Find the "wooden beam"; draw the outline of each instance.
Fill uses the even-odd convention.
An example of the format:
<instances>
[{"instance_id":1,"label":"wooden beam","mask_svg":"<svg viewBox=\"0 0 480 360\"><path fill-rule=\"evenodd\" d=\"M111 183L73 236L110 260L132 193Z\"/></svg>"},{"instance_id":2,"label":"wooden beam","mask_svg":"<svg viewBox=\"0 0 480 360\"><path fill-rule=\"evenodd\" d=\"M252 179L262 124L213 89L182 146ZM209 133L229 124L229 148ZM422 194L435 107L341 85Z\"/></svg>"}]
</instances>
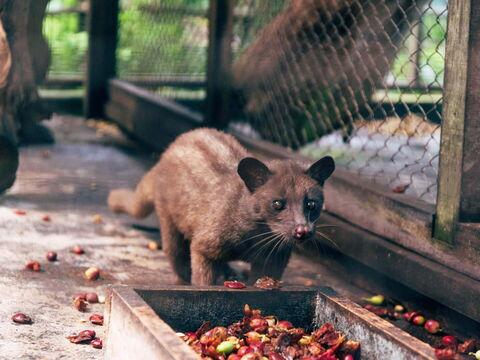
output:
<instances>
[{"instance_id":1,"label":"wooden beam","mask_svg":"<svg viewBox=\"0 0 480 360\"><path fill-rule=\"evenodd\" d=\"M479 97L480 91L480 5L479 1L472 1L471 6L469 46L468 59L465 120L462 172L461 194L460 203L460 221L469 222L480 222L480 160L479 156L480 150L480 120L479 116L480 112L480 101Z\"/></svg>"},{"instance_id":2,"label":"wooden beam","mask_svg":"<svg viewBox=\"0 0 480 360\"><path fill-rule=\"evenodd\" d=\"M480 224L461 224L457 246L452 249L432 241L430 234L434 207L402 194L394 194L380 185L367 182L354 174L337 169L325 186L326 212L321 218L322 223L335 226L321 230L337 244L336 250L389 277L477 321L480 317L477 298L480 294L480 259ZM261 158L290 158L299 161L312 161L296 153L274 144L263 141L253 140L239 134L235 134L254 156ZM326 240L325 245L332 245Z\"/></svg>"},{"instance_id":3,"label":"wooden beam","mask_svg":"<svg viewBox=\"0 0 480 360\"><path fill-rule=\"evenodd\" d=\"M420 85L420 57L422 45L423 35L423 19L421 16L419 20L411 29L409 38L407 41L406 45L409 56L409 61L407 65L406 72L406 81L408 85L416 86Z\"/></svg>"},{"instance_id":4,"label":"wooden beam","mask_svg":"<svg viewBox=\"0 0 480 360\"><path fill-rule=\"evenodd\" d=\"M86 13L88 10L81 6L71 6L73 7L68 7L52 10L48 10L46 13L47 16L55 16L69 14L79 14Z\"/></svg>"},{"instance_id":5,"label":"wooden beam","mask_svg":"<svg viewBox=\"0 0 480 360\"><path fill-rule=\"evenodd\" d=\"M335 227L322 229L325 234L334 240L337 245L337 250L373 269L390 277L412 289L431 298L448 307L475 320L480 322L480 308L477 301L480 296L480 281L459 273L439 263L426 258L414 252L368 232L330 214L326 213L321 216L322 223L333 225ZM325 242L327 246L332 245Z\"/></svg>"},{"instance_id":6,"label":"wooden beam","mask_svg":"<svg viewBox=\"0 0 480 360\"><path fill-rule=\"evenodd\" d=\"M219 128L223 128L228 124L229 116L228 112L231 87L231 72L232 52L233 16L234 0L211 0L209 11L209 45L208 49L207 82L206 117L207 124Z\"/></svg>"},{"instance_id":7,"label":"wooden beam","mask_svg":"<svg viewBox=\"0 0 480 360\"><path fill-rule=\"evenodd\" d=\"M141 75L125 76L124 78L120 79L141 87L174 87L190 89L201 89L206 87L206 81L201 77L179 76L163 76ZM80 75L60 75L52 74L44 82L44 86L61 87L81 87L84 83L84 76Z\"/></svg>"},{"instance_id":8,"label":"wooden beam","mask_svg":"<svg viewBox=\"0 0 480 360\"><path fill-rule=\"evenodd\" d=\"M118 24L119 0L90 0L88 23L88 33L89 45L87 55L85 112L85 117L102 117L104 113L104 107L107 101L107 94L108 80L114 77L116 73L116 52Z\"/></svg>"},{"instance_id":9,"label":"wooden beam","mask_svg":"<svg viewBox=\"0 0 480 360\"><path fill-rule=\"evenodd\" d=\"M440 153L439 172L439 180L434 237L453 246L457 227L459 221L480 221L480 189L478 180L480 176L480 159L477 155L480 151L480 120L478 116L480 112L480 103L478 99L480 88L480 2L471 0L453 0L449 2L448 25L445 62L444 107Z\"/></svg>"},{"instance_id":10,"label":"wooden beam","mask_svg":"<svg viewBox=\"0 0 480 360\"><path fill-rule=\"evenodd\" d=\"M480 281L480 249L479 242L470 240L472 236L465 236L454 249L446 247L441 243L432 241L432 223L435 207L420 200L403 194L396 194L381 184L375 184L353 173L338 168L325 185L325 206L328 211L363 229L385 238L401 246L452 269ZM277 145L265 141L253 140L240 134L234 133L240 142L255 156L262 158L288 158L304 162L313 162L311 159Z\"/></svg>"},{"instance_id":11,"label":"wooden beam","mask_svg":"<svg viewBox=\"0 0 480 360\"><path fill-rule=\"evenodd\" d=\"M110 80L109 93L110 99L106 107L106 115L117 123L121 128L140 141L155 150L161 151L180 134L190 130L201 125L203 120L201 115L181 105L121 80Z\"/></svg>"}]
</instances>

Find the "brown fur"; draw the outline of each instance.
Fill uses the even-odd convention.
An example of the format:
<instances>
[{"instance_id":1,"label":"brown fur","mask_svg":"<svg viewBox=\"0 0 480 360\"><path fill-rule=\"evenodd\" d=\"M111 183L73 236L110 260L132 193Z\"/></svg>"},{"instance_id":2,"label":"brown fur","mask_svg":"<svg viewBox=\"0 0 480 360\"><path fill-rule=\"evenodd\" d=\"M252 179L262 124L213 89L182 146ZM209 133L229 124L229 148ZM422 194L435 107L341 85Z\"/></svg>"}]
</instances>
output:
<instances>
[{"instance_id":1,"label":"brown fur","mask_svg":"<svg viewBox=\"0 0 480 360\"><path fill-rule=\"evenodd\" d=\"M333 160L325 158L310 167L287 160L267 162L266 166L254 159L241 160L249 157L247 151L230 135L211 129L197 129L179 136L162 155L160 160L142 179L134 192L123 189L111 191L108 201L110 208L116 212L125 212L138 218L146 216L155 209L159 220L163 248L180 282L201 285L213 284L231 260L240 259L252 263L252 279L266 274L279 279L287 264L294 241L292 234L296 224L306 224L312 232L323 202L322 191L323 182L333 170ZM305 213L305 198L314 199L318 202L318 211ZM284 210L274 210L271 202L276 199L285 199L286 205Z\"/></svg>"}]
</instances>

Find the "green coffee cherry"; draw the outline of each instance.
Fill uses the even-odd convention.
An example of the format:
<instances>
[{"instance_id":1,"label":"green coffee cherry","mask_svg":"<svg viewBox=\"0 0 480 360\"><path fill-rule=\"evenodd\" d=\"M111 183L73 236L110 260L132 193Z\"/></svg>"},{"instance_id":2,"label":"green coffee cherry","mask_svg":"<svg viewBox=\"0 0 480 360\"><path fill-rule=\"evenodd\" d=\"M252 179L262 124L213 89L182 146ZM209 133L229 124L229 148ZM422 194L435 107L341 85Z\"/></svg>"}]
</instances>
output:
<instances>
[{"instance_id":1,"label":"green coffee cherry","mask_svg":"<svg viewBox=\"0 0 480 360\"><path fill-rule=\"evenodd\" d=\"M376 295L369 298L364 298L364 300L373 305L379 306L385 303L385 299L383 295Z\"/></svg>"},{"instance_id":2,"label":"green coffee cherry","mask_svg":"<svg viewBox=\"0 0 480 360\"><path fill-rule=\"evenodd\" d=\"M470 352L469 355L474 356L476 360L480 360L480 351L479 349L476 353Z\"/></svg>"},{"instance_id":3,"label":"green coffee cherry","mask_svg":"<svg viewBox=\"0 0 480 360\"><path fill-rule=\"evenodd\" d=\"M230 341L223 341L218 345L216 349L217 353L224 355L227 355L234 351L234 343Z\"/></svg>"}]
</instances>

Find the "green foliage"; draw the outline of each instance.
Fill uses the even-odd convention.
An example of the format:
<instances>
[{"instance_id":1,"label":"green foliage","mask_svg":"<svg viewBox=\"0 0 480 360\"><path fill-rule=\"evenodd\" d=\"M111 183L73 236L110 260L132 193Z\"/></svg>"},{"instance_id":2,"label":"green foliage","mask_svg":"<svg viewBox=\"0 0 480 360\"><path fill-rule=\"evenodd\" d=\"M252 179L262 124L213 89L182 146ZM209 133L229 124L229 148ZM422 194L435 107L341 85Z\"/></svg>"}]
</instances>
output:
<instances>
[{"instance_id":1,"label":"green foliage","mask_svg":"<svg viewBox=\"0 0 480 360\"><path fill-rule=\"evenodd\" d=\"M52 54L52 59L50 73L82 73L84 68L85 60L85 56L88 44L86 30L81 28L81 22L78 14L63 14L61 15L50 15L45 17L44 24L44 33L50 47ZM76 5L77 0L52 0L49 5L49 9L55 9L71 7Z\"/></svg>"},{"instance_id":2,"label":"green foliage","mask_svg":"<svg viewBox=\"0 0 480 360\"><path fill-rule=\"evenodd\" d=\"M422 19L422 28L421 49L419 55L419 72L420 78L425 84L437 83L441 85L443 81L444 59L445 53L446 23L446 13L441 16L431 11L425 14ZM411 64L411 60L405 43L396 56L392 71L392 75L398 80L406 80L406 76L408 72L408 68Z\"/></svg>"},{"instance_id":3,"label":"green foliage","mask_svg":"<svg viewBox=\"0 0 480 360\"><path fill-rule=\"evenodd\" d=\"M206 12L208 1L202 0L173 0L158 2L142 0L133 0L129 6L120 13L120 33L118 51L118 69L120 75L137 74L150 74L154 75L171 74L191 75L204 74L206 66L206 42L208 22L204 16L197 16L190 14L200 10ZM158 6L161 2L163 15L149 11L145 6ZM173 11L175 9L182 9L185 13ZM170 7L171 11L165 10Z\"/></svg>"},{"instance_id":4,"label":"green foliage","mask_svg":"<svg viewBox=\"0 0 480 360\"><path fill-rule=\"evenodd\" d=\"M121 0L122 9L119 15L120 27L117 55L119 76L139 74L156 76L169 75L204 76L207 58L207 21L205 17L209 0ZM85 29L85 18L78 14L47 15L44 25L44 31L52 50L51 73L82 73L85 65L85 56L87 48L87 35ZM442 82L444 62L444 44L446 24L446 13L439 17L432 11L428 11L423 17L423 30L422 49L420 54L421 78L427 83L434 81ZM284 0L278 0L270 2L258 2L252 10L253 18L247 17L241 23L237 21L235 31L242 39L242 43L235 45L237 55L251 42L263 25L283 7ZM409 55L406 49L402 48L397 54L392 70L392 75L397 79L401 80L406 78ZM78 6L79 0L51 0L48 7L52 10ZM438 12L444 7L443 0L434 0L434 10Z\"/></svg>"}]
</instances>

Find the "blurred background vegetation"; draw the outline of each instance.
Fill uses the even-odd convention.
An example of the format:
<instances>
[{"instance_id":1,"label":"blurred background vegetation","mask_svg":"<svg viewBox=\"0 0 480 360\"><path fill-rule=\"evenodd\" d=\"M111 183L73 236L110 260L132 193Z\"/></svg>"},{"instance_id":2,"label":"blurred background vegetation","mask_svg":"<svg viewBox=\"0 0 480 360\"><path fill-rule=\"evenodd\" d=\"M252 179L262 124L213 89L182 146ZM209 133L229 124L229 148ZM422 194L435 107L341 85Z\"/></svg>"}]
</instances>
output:
<instances>
[{"instance_id":1,"label":"blurred background vegetation","mask_svg":"<svg viewBox=\"0 0 480 360\"><path fill-rule=\"evenodd\" d=\"M133 75L150 75L154 76L177 75L201 77L205 75L207 37L207 22L206 17L209 0L121 0L120 27L118 54L118 72L121 77ZM45 18L44 31L52 51L52 60L50 75L60 74L67 75L83 74L85 66L85 55L87 48L86 17L84 11L86 7L81 0L51 0L48 9L49 15ZM419 74L423 83L443 82L444 50L444 42L446 30L446 0L433 0L422 17L421 41L419 65ZM238 23L235 29L234 50L241 51L265 20L265 13L275 14L283 5L284 1L275 0L260 5L263 17L257 16ZM390 77L397 80L407 80L407 65L411 56L405 45L398 52ZM244 5L252 7L252 1L243 1ZM252 14L252 8L245 11ZM266 11L265 6L271 8Z\"/></svg>"}]
</instances>

